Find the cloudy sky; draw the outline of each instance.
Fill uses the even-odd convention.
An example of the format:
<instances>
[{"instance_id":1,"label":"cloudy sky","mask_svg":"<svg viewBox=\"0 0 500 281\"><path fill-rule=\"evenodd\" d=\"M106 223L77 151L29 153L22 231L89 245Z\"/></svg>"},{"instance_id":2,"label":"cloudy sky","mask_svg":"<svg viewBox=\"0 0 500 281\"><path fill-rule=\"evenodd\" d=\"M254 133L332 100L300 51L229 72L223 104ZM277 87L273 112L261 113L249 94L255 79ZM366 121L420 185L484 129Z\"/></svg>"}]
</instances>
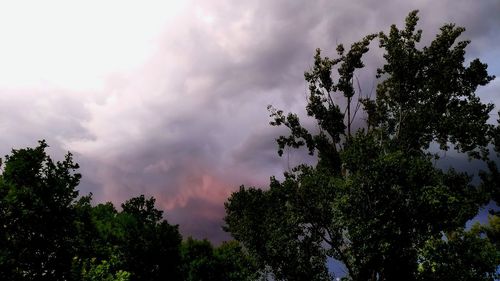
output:
<instances>
[{"instance_id":1,"label":"cloudy sky","mask_svg":"<svg viewBox=\"0 0 500 281\"><path fill-rule=\"evenodd\" d=\"M443 23L454 22L467 28L463 38L473 40L468 49L468 58L478 57L489 64L490 73L500 76L500 0L467 1L463 0L373 1L280 1L242 1L220 0L190 1L135 1L115 0L47 1L0 1L0 152L3 156L12 149L36 145L37 139L46 139L51 147L51 154L58 159L68 150L74 153L83 175L81 193L93 192L96 202L111 201L118 203L140 194L157 197L158 208L165 210L168 221L179 225L183 234L218 241L226 238L220 228L224 212L223 202L240 184L265 186L271 175L277 175L298 161L312 161L290 151L283 159L278 157L274 140L282 131L269 126L268 103L289 111L303 112L307 86L302 75L311 65L315 48L322 48L326 54L332 54L337 43L349 44L367 34L387 29L391 23L401 24L409 11L419 8L424 41L430 40ZM382 61L374 43L374 52L366 58L368 67L359 74L365 91L369 91L375 81L375 69ZM500 78L479 91L483 101L500 104Z\"/></svg>"}]
</instances>

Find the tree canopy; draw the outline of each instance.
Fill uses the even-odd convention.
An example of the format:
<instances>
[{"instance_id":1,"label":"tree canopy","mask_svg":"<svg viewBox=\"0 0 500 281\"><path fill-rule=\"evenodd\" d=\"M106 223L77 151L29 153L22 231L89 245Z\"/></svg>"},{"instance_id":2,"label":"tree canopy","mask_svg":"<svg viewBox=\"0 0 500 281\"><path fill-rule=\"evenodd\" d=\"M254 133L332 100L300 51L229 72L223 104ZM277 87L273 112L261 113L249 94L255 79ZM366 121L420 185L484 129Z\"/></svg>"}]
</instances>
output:
<instances>
[{"instance_id":1,"label":"tree canopy","mask_svg":"<svg viewBox=\"0 0 500 281\"><path fill-rule=\"evenodd\" d=\"M72 204L78 195L76 188L80 179L80 175L72 172L79 167L73 162L71 154L67 154L63 162L54 162L46 153L47 144L42 140L37 148L13 150L11 155L6 157L3 172L0 179L0 280L67 280L69 274L73 257L76 251L73 240L77 232L74 223L76 213Z\"/></svg>"},{"instance_id":2,"label":"tree canopy","mask_svg":"<svg viewBox=\"0 0 500 281\"><path fill-rule=\"evenodd\" d=\"M500 253L490 240L478 231L465 231L465 223L477 215L478 211L498 194L498 171L490 157L490 144L494 143L499 130L487 122L494 105L482 103L476 93L477 87L487 85L494 77L488 74L487 65L476 59L465 65L465 50L470 41L458 41L465 28L446 23L428 46L420 47L422 31L417 29L417 10L408 15L404 29L392 25L389 31L369 35L346 50L343 45L338 45L336 58L323 57L319 48L314 57L314 66L304 74L310 88L305 112L318 123L314 129L303 126L297 114L284 112L269 105L272 126L286 126L291 134L277 138L279 156L286 147L298 148L304 147L317 157L317 165L300 165L285 173L283 181L272 178L268 190L242 186L226 203L226 229L249 250L262 266L270 267L276 280L330 280L325 263L326 258L338 259L347 267L349 280L494 280L500 260ZM451 148L476 160L489 163L491 172L484 172L482 177L491 184L473 185L471 174L438 168L435 163L441 149L445 151ZM362 58L374 40L378 40L386 63L377 70L376 98L364 97L357 86L356 71L364 67ZM361 122L357 111L364 111L364 125L356 125ZM453 279L441 279L456 268ZM439 149L429 149L435 143Z\"/></svg>"},{"instance_id":3,"label":"tree canopy","mask_svg":"<svg viewBox=\"0 0 500 281\"><path fill-rule=\"evenodd\" d=\"M210 242L190 239L183 243L177 225L171 225L163 217L163 212L155 207L155 198L147 198L143 195L131 198L122 204L120 211L110 202L92 205L92 195L78 197L77 187L81 176L76 171L78 167L69 152L62 162L54 162L46 152L47 144L42 140L37 147L15 150L7 156L0 179L0 280L49 280L102 281L207 280L253 280L257 270L253 262L237 241L227 242L215 248Z\"/></svg>"}]
</instances>

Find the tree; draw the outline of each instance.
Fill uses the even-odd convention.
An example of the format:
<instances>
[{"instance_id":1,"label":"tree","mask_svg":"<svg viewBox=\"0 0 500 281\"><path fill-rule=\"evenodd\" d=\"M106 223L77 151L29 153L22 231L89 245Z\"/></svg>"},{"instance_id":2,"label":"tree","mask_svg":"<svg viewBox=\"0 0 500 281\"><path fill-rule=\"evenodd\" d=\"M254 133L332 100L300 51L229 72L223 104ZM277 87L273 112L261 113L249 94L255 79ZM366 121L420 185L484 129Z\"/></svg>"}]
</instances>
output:
<instances>
[{"instance_id":1,"label":"tree","mask_svg":"<svg viewBox=\"0 0 500 281\"><path fill-rule=\"evenodd\" d=\"M246 189L242 187L239 192L232 195L226 207L228 214L226 218L227 228L236 240L241 241L252 256L256 258L258 267L263 270L269 267L273 269L273 273L276 280L330 280L326 266L326 254L322 247L322 240L317 234L309 231L302 222L297 209L298 205L291 203L300 200L291 190L296 187L294 181L288 181L282 185L277 180L272 180L270 189L266 191L252 188Z\"/></svg>"},{"instance_id":2,"label":"tree","mask_svg":"<svg viewBox=\"0 0 500 281\"><path fill-rule=\"evenodd\" d=\"M7 156L0 179L0 280L103 280L124 281L185 280L246 280L251 280L255 273L253 262L238 244L234 242L225 243L214 249L208 241L200 241L184 244L181 261L181 237L177 225L170 225L163 217L163 211L155 209L155 198L146 199L144 195L130 199L121 205L122 210L118 211L111 202L92 206L92 194L78 198L77 186L81 176L74 172L78 167L68 152L63 162L53 162L46 152L47 144L42 140L37 147L15 150Z\"/></svg>"},{"instance_id":3,"label":"tree","mask_svg":"<svg viewBox=\"0 0 500 281\"><path fill-rule=\"evenodd\" d=\"M183 280L190 281L200 280L207 281L246 281L255 280L258 275L257 269L251 259L243 250L239 243L235 241L225 242L218 247L214 248L208 240L195 240L190 237L182 243L181 249Z\"/></svg>"},{"instance_id":4,"label":"tree","mask_svg":"<svg viewBox=\"0 0 500 281\"><path fill-rule=\"evenodd\" d=\"M109 202L92 206L92 195L81 197L76 203L75 207L77 214L77 218L75 221L78 230L75 239L78 251L73 258L73 280L99 280L107 278L113 281L113 278L126 280L130 280L130 273L123 270L124 266L123 258L119 248L123 237L126 230L121 228L118 222L118 213L113 204Z\"/></svg>"},{"instance_id":5,"label":"tree","mask_svg":"<svg viewBox=\"0 0 500 281\"><path fill-rule=\"evenodd\" d=\"M254 261L240 244L239 242L233 240L224 242L219 246L214 249L214 255L219 265L219 269L223 276L219 281L246 281L255 280L261 275Z\"/></svg>"},{"instance_id":6,"label":"tree","mask_svg":"<svg viewBox=\"0 0 500 281\"><path fill-rule=\"evenodd\" d=\"M83 197L77 201L76 208L78 215L78 234L75 238L78 242L78 251L73 260L73 280L99 280L103 278L123 280L180 280L180 246L181 238L177 225L170 225L163 217L163 212L155 208L155 198L147 199L142 195L130 199L121 205L123 209L119 212L111 202L91 206L91 196Z\"/></svg>"},{"instance_id":7,"label":"tree","mask_svg":"<svg viewBox=\"0 0 500 281\"><path fill-rule=\"evenodd\" d=\"M117 216L120 234L118 248L123 260L124 270L131 273L131 281L139 281L146 280L150 281L161 280L180 280L180 256L179 249L181 241L181 236L176 225L171 225L165 220L162 217L163 212L155 208L155 198L146 199L142 194L141 196L129 199L121 205L123 210Z\"/></svg>"},{"instance_id":8,"label":"tree","mask_svg":"<svg viewBox=\"0 0 500 281\"><path fill-rule=\"evenodd\" d=\"M87 263L85 265L81 273L81 280L84 281L126 281L130 280L130 273L122 270L117 270L113 268L117 262L113 257L111 261L103 260L99 263L96 262L96 259L92 259Z\"/></svg>"},{"instance_id":9,"label":"tree","mask_svg":"<svg viewBox=\"0 0 500 281\"><path fill-rule=\"evenodd\" d=\"M497 164L498 160L500 157L500 119L497 120L498 125L490 132L494 149L496 153L496 159L490 159L487 161L488 171L481 171L480 177L482 181L481 186L482 189L489 193L489 198L494 201L498 205L500 205L500 171ZM490 210L491 213L495 213L500 216L500 210ZM500 112L498 112L498 113L500 117Z\"/></svg>"},{"instance_id":10,"label":"tree","mask_svg":"<svg viewBox=\"0 0 500 281\"><path fill-rule=\"evenodd\" d=\"M163 212L155 208L155 198L146 199L143 195L130 199L121 205L123 209L119 212L111 202L100 204L94 206L90 204L91 196L83 197L76 204L78 216L78 234L75 238L78 242L78 254L73 259L73 280L97 280L101 278L124 280L180 280L180 248L181 236L176 225L170 225L163 217Z\"/></svg>"},{"instance_id":11,"label":"tree","mask_svg":"<svg viewBox=\"0 0 500 281\"><path fill-rule=\"evenodd\" d=\"M320 49L316 53L312 69L304 74L310 88L306 113L317 121L317 129L311 130L301 125L298 115L269 107L272 119L271 125L289 127L290 135L277 138L279 156L285 147L299 148L304 147L319 160L315 166L300 165L286 174L282 183L272 177L269 190L243 187L231 196L225 205L227 230L248 249L261 265L270 267L277 280L326 280L324 261L329 256L345 263L351 280L424 280L428 271L421 271L424 249L433 241L438 244L443 242L447 251L463 250L471 241L481 246L482 238L463 234L465 223L476 215L480 207L489 201L493 193L472 184L470 175L452 170L441 170L433 164L439 153L428 148L435 142L441 150L455 149L478 161L488 161L488 145L492 142L495 128L487 122L494 105L481 103L475 92L478 87L488 84L494 77L487 74L487 65L476 59L464 66L465 49L470 41L456 41L465 29L451 24L444 25L429 46L418 48L422 32L416 29L418 19L416 10L407 15L405 29L398 29L394 24L388 33L369 35L357 42L346 52L342 44L337 47L337 58L322 57ZM385 65L377 71L378 83L375 100L365 96L355 88L356 70L364 67L362 58L375 38L384 52ZM490 281L496 268L494 260L470 270ZM354 132L356 113L363 109L367 122ZM460 238L445 243L442 238L445 234ZM342 96L345 101L345 111L335 100ZM444 265L449 264L448 260L434 259ZM450 266L464 266L457 263Z\"/></svg>"},{"instance_id":12,"label":"tree","mask_svg":"<svg viewBox=\"0 0 500 281\"><path fill-rule=\"evenodd\" d=\"M498 226L494 226L494 219L492 219L489 226L482 226L476 223L469 232L461 230L447 235L446 239L435 239L427 241L426 245L422 248L419 269L419 273L421 280L460 281L460 280L467 281L478 280L476 281L498 280L500 275L492 269L496 268L500 263L500 253L499 249L490 238L491 232L495 227L498 235ZM482 236L485 232L489 235L486 237Z\"/></svg>"},{"instance_id":13,"label":"tree","mask_svg":"<svg viewBox=\"0 0 500 281\"><path fill-rule=\"evenodd\" d=\"M75 252L75 246L73 238L77 232L74 223L76 215L73 204L78 194L75 188L79 183L80 175L74 172L79 166L72 161L72 156L69 152L62 162L54 162L46 153L47 144L41 140L36 148L13 150L11 155L6 156L5 166L0 178L0 280L67 280L71 272L72 259Z\"/></svg>"},{"instance_id":14,"label":"tree","mask_svg":"<svg viewBox=\"0 0 500 281\"><path fill-rule=\"evenodd\" d=\"M189 237L182 245L181 250L182 262L183 280L193 281L196 280L204 280L208 281L215 280L219 280L220 271L219 273L217 263L214 256L213 247L209 241L205 240L195 240Z\"/></svg>"}]
</instances>

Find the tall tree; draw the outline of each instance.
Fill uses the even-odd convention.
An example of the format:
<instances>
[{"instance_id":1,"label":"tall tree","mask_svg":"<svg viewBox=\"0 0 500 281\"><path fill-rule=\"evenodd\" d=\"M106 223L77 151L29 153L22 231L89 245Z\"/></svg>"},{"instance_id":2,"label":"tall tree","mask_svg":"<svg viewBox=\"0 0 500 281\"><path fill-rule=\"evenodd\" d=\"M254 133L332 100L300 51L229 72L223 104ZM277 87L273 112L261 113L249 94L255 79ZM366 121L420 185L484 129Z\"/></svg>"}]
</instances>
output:
<instances>
[{"instance_id":1,"label":"tall tree","mask_svg":"<svg viewBox=\"0 0 500 281\"><path fill-rule=\"evenodd\" d=\"M117 217L121 233L118 248L122 256L125 270L131 273L130 281L180 280L180 256L179 249L181 241L181 236L176 225L171 225L162 217L164 212L155 208L155 199L151 197L147 200L143 195L129 199L122 206L122 211Z\"/></svg>"},{"instance_id":2,"label":"tall tree","mask_svg":"<svg viewBox=\"0 0 500 281\"><path fill-rule=\"evenodd\" d=\"M79 243L78 254L74 259L74 266L75 280L86 280L100 276L108 276L105 278L125 278L133 281L152 280L181 280L180 269L180 250L181 236L176 225L170 225L163 217L163 211L156 209L154 197L147 199L143 195L129 199L121 205L122 210L118 211L111 202L90 206L90 197L83 197L77 203L79 230L77 237Z\"/></svg>"},{"instance_id":3,"label":"tall tree","mask_svg":"<svg viewBox=\"0 0 500 281\"><path fill-rule=\"evenodd\" d=\"M325 275L324 261L329 256L345 263L351 280L423 280L428 272L418 270L430 241L440 241L445 234L460 238L440 248L452 251L480 238L460 236L465 225L491 197L491 192L473 185L469 174L436 168L433 161L439 154L428 149L435 142L441 150L455 149L481 161L488 161L488 145L492 142L493 126L487 123L493 104L482 104L475 93L477 88L495 79L487 73L487 65L476 59L465 66L465 49L470 41L456 41L465 29L451 24L444 25L429 46L418 48L422 32L416 29L418 19L416 10L407 15L405 29L398 29L394 24L388 33L367 36L346 51L342 44L337 47L337 58L323 57L317 49L312 69L304 74L309 86L308 115L316 119L319 130L311 130L301 125L298 115L271 108L272 125L289 127L291 134L277 138L280 156L285 147L298 148L304 146L319 159L315 166L300 165L286 174L283 182L272 179L268 191L243 187L231 196L226 204L226 222L228 231L238 240L265 266L271 267L277 280L323 280L331 278ZM375 99L364 97L355 88L355 71L363 67L362 57L376 37L384 53L385 65L377 71L379 80ZM471 270L488 280L492 280L498 259ZM358 110L364 110L367 123L355 132L353 126ZM334 102L342 96L345 100L344 105Z\"/></svg>"},{"instance_id":4,"label":"tall tree","mask_svg":"<svg viewBox=\"0 0 500 281\"><path fill-rule=\"evenodd\" d=\"M76 234L74 201L79 193L75 189L79 182L81 176L74 172L79 166L72 161L72 155L68 153L62 162L54 162L46 153L47 144L41 140L36 148L13 150L11 155L6 156L5 165L0 180L0 280L68 280L71 270L71 265L75 250L75 244L73 238Z\"/></svg>"}]
</instances>

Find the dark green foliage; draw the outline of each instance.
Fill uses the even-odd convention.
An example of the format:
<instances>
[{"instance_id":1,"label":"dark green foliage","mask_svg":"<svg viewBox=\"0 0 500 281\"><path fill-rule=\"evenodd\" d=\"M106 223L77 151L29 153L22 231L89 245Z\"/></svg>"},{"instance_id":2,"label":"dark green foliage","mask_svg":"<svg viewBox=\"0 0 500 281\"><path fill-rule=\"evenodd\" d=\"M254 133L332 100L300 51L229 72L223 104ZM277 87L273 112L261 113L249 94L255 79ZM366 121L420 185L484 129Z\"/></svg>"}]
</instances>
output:
<instances>
[{"instance_id":1,"label":"dark green foliage","mask_svg":"<svg viewBox=\"0 0 500 281\"><path fill-rule=\"evenodd\" d=\"M225 242L218 247L214 248L208 240L196 240L189 238L183 242L181 247L183 280L190 281L195 281L199 280L208 281L246 281L255 280L258 275L257 268L253 262L240 245L235 241Z\"/></svg>"},{"instance_id":2,"label":"dark green foliage","mask_svg":"<svg viewBox=\"0 0 500 281\"><path fill-rule=\"evenodd\" d=\"M454 232L448 235L446 240L440 239L429 240L421 251L421 256L419 270L419 280L460 281L478 281L497 280L500 276L491 268L497 268L500 263L500 250L488 238L482 236L481 226L476 225L471 231L460 231Z\"/></svg>"},{"instance_id":3,"label":"dark green foliage","mask_svg":"<svg viewBox=\"0 0 500 281\"><path fill-rule=\"evenodd\" d=\"M254 262L237 242L227 242L215 248L207 241L197 241L189 239L181 245L181 236L176 225L170 225L163 217L163 212L155 208L155 199L142 196L129 199L121 205L121 211L117 210L111 202L92 206L92 195L84 196L77 199L78 193L76 189L81 175L74 172L79 166L72 161L71 153L67 155L64 161L54 163L46 153L47 144L42 140L38 147L16 150L6 158L0 180L0 280L71 280L80 281L101 280L118 281L197 280L238 281L253 280L259 276L259 271Z\"/></svg>"},{"instance_id":4,"label":"dark green foliage","mask_svg":"<svg viewBox=\"0 0 500 281\"><path fill-rule=\"evenodd\" d=\"M419 150L428 148L432 141L439 143L442 149L447 149L451 143L461 152L467 152L479 158L478 148L485 148L489 142L487 135L493 126L486 124L494 104L482 104L475 94L477 87L488 84L495 77L487 75L487 65L476 59L471 62L468 67L464 66L465 47L471 42L456 40L466 29L450 24L444 25L432 43L420 50L415 47L420 40L421 31L415 31L418 18L416 12L411 12L406 21L406 27L403 31L392 25L389 34L380 33L380 47L385 49L386 64L378 71L378 75L386 78L377 87L376 107L383 115L376 125L383 126L391 136L395 136L396 143L406 150Z\"/></svg>"},{"instance_id":5,"label":"dark green foliage","mask_svg":"<svg viewBox=\"0 0 500 281\"><path fill-rule=\"evenodd\" d=\"M146 280L150 281L170 279L171 280L180 280L180 273L178 269L180 264L179 245L180 247L181 237L178 231L178 226L172 226L166 221L162 219L162 212L154 208L155 198L146 199L142 196L133 198L122 204L123 211L117 217L118 223L121 229L120 238L120 242L117 246L123 260L124 269L131 273L131 280Z\"/></svg>"},{"instance_id":6,"label":"dark green foliage","mask_svg":"<svg viewBox=\"0 0 500 281\"><path fill-rule=\"evenodd\" d=\"M482 189L487 192L489 196L485 198L486 201L493 200L498 205L500 205L500 171L497 164L500 157L500 119L497 120L498 125L489 133L491 137L493 146L496 153L496 159L490 160L487 161L488 171L483 171L479 174L482 180ZM496 210L490 210L490 212L500 214L500 211Z\"/></svg>"},{"instance_id":7,"label":"dark green foliage","mask_svg":"<svg viewBox=\"0 0 500 281\"><path fill-rule=\"evenodd\" d=\"M183 261L183 280L204 280L209 281L214 280L218 280L217 266L213 252L213 247L209 241L205 240L200 241L189 238L183 243L181 249L181 253Z\"/></svg>"},{"instance_id":8,"label":"dark green foliage","mask_svg":"<svg viewBox=\"0 0 500 281\"><path fill-rule=\"evenodd\" d=\"M98 280L100 276L106 280L181 280L180 271L180 254L179 250L181 239L177 226L172 226L162 218L162 212L154 207L155 199L142 196L130 199L122 205L122 211L118 212L111 203L91 206L91 195L81 197L77 200L78 193L76 189L81 176L74 172L79 166L73 162L71 154L66 155L64 161L54 162L46 153L47 144L42 140L37 148L13 150L11 155L6 156L3 171L0 177L0 280Z\"/></svg>"},{"instance_id":9,"label":"dark green foliage","mask_svg":"<svg viewBox=\"0 0 500 281\"><path fill-rule=\"evenodd\" d=\"M499 250L500 252L500 216L498 215L491 215L489 218L489 224L485 226L480 226L480 232L485 234L490 241L496 246L497 250Z\"/></svg>"},{"instance_id":10,"label":"dark green foliage","mask_svg":"<svg viewBox=\"0 0 500 281\"><path fill-rule=\"evenodd\" d=\"M322 239L315 231L314 226L307 227L302 215L308 215L299 213L295 208L301 204L295 204L301 200L300 195L293 192L298 188L294 179L289 179L282 184L272 179L271 188L266 192L252 188L248 189L242 188L230 198L226 206L227 211L231 216L226 217L226 222L235 239L243 242L253 256L258 256L259 268L272 267L276 280L329 280L326 264L326 256L321 246Z\"/></svg>"},{"instance_id":11,"label":"dark green foliage","mask_svg":"<svg viewBox=\"0 0 500 281\"><path fill-rule=\"evenodd\" d=\"M116 268L120 263L114 256L110 261L102 260L98 263L95 258L89 261L85 261L82 266L81 275L81 280L84 281L130 281L130 273Z\"/></svg>"},{"instance_id":12,"label":"dark green foliage","mask_svg":"<svg viewBox=\"0 0 500 281\"><path fill-rule=\"evenodd\" d=\"M319 159L316 166L301 165L285 175L283 183L272 178L269 190L242 187L230 197L226 205L227 230L248 249L262 268L270 267L277 280L329 280L325 267L326 257L332 257L345 263L351 280L441 280L446 272L462 266L457 272L467 277L457 280L492 280L498 264L498 250L491 245L493 235L464 232L465 223L476 215L480 207L498 194L498 171L494 162L488 159L488 145L496 140L499 130L486 123L494 105L481 103L475 92L478 87L486 84L495 77L488 75L485 64L476 59L464 67L465 48L469 41L456 41L464 29L450 24L444 26L428 47L417 48L422 32L416 29L418 18L416 10L407 16L405 29L392 26L388 34L381 32L378 37L386 62L377 75L380 79L375 100L358 94L359 103L353 103L356 92L353 86L356 69L364 67L361 59L376 35L370 35L352 45L347 54L341 44L337 47L338 58L323 57L317 49L312 70L304 74L310 90L306 112L316 120L320 132L303 127L297 115L269 107L274 126L284 126L290 129L290 135L277 138L279 156L285 147L305 147ZM443 151L452 147L463 153L489 163L491 172L483 174L483 188L473 185L469 175L452 170L444 171L434 166L436 155L428 150L432 143L437 143ZM365 127L353 133L351 125L361 104L367 117ZM347 104L345 112L335 100L342 96ZM443 234L455 235L443 241Z\"/></svg>"},{"instance_id":13,"label":"dark green foliage","mask_svg":"<svg viewBox=\"0 0 500 281\"><path fill-rule=\"evenodd\" d=\"M222 275L220 280L233 281L245 281L256 280L261 274L258 270L254 260L250 257L244 248L236 241L228 241L223 243L214 249L214 255L219 265L219 274Z\"/></svg>"},{"instance_id":14,"label":"dark green foliage","mask_svg":"<svg viewBox=\"0 0 500 281\"><path fill-rule=\"evenodd\" d=\"M94 207L89 207L88 203L80 204L80 211L85 214L85 226L79 234L82 248L86 249L78 258L75 267L77 272L81 272L91 265L97 268L108 266L111 262L116 273L120 270L130 273L129 280L180 280L180 256L179 249L181 238L177 226L170 225L167 221L162 218L162 212L154 207L154 198L146 199L143 195L130 199L123 204L121 213L111 203L99 204Z\"/></svg>"},{"instance_id":15,"label":"dark green foliage","mask_svg":"<svg viewBox=\"0 0 500 281\"><path fill-rule=\"evenodd\" d=\"M73 162L71 154L67 154L63 162L54 162L46 153L47 144L42 140L37 147L17 150L13 150L11 155L6 157L4 170L0 178L0 280L66 280L69 276L72 260L76 252L76 245L73 239L77 232L77 228L74 222L77 216L73 203L79 193L75 189L79 182L81 176L72 172L79 167Z\"/></svg>"}]
</instances>

